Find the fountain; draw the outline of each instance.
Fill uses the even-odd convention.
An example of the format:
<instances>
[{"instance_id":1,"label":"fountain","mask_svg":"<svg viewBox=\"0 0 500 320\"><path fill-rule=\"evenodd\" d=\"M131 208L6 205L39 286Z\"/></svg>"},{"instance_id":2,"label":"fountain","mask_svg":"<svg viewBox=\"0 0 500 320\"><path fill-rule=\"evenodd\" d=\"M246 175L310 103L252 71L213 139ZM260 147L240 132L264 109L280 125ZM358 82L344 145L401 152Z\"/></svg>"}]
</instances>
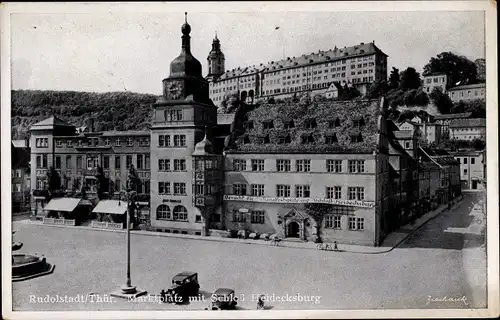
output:
<instances>
[{"instance_id":1,"label":"fountain","mask_svg":"<svg viewBox=\"0 0 500 320\"><path fill-rule=\"evenodd\" d=\"M55 267L54 265L47 263L45 257L40 257L36 255L22 254L16 254L12 253L12 282L20 281L29 279L52 273ZM19 250L24 244L20 242L12 242L12 250L15 251Z\"/></svg>"}]
</instances>

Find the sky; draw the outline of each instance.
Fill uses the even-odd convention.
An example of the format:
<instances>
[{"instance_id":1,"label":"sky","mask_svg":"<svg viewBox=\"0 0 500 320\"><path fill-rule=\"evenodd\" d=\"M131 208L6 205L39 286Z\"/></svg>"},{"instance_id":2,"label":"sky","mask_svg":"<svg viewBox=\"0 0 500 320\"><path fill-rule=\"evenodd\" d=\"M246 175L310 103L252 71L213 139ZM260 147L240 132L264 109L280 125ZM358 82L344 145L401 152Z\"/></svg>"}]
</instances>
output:
<instances>
[{"instance_id":1,"label":"sky","mask_svg":"<svg viewBox=\"0 0 500 320\"><path fill-rule=\"evenodd\" d=\"M226 69L255 65L287 57L299 56L303 54L374 41L377 46L388 55L388 67L402 69L413 67L420 72L429 59L444 51L451 51L473 60L485 57L484 13L480 11L342 12L272 12L188 13L188 21L191 26L191 46L193 54L203 65L203 76L207 73L207 57L216 31L226 59ZM169 75L169 64L181 51L181 26L184 22L184 13L152 13L122 12L37 14L17 13L11 15L11 45L12 89L92 91L96 92L121 91L161 94L161 81Z\"/></svg>"}]
</instances>

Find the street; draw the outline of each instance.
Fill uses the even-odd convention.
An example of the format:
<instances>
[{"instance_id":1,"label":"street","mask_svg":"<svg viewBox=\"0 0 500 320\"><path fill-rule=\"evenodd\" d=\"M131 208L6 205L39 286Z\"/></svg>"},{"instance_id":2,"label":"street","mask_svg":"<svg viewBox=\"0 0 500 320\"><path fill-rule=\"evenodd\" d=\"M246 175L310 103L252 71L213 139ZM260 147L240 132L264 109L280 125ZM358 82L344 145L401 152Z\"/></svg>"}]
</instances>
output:
<instances>
[{"instance_id":1,"label":"street","mask_svg":"<svg viewBox=\"0 0 500 320\"><path fill-rule=\"evenodd\" d=\"M131 236L131 272L132 284L147 291L151 295L158 295L161 289L167 289L174 274L184 271L197 271L202 293L208 295L220 287L233 288L242 299L238 304L239 309L255 309L257 303L251 296L257 294L301 296L311 301L270 301L265 303L275 309L370 309L393 308L471 308L473 299L467 270L464 266L463 249L480 247L485 237L458 232L445 232L449 228L466 228L474 218L469 216L474 204L482 198L483 193L469 193L454 211L446 211L422 227L397 248L387 253L379 254L365 254L280 247L135 235ZM33 297L77 296L94 293L104 298L125 283L125 234L90 230L82 230L27 224L14 221L15 241L23 242L22 253L44 254L48 262L56 266L53 274L13 284L13 309L17 311L96 310L202 310L209 303L198 301L183 305L160 304L156 301L130 302L114 298L104 302L34 303ZM474 301L479 305L484 305L484 301Z\"/></svg>"}]
</instances>

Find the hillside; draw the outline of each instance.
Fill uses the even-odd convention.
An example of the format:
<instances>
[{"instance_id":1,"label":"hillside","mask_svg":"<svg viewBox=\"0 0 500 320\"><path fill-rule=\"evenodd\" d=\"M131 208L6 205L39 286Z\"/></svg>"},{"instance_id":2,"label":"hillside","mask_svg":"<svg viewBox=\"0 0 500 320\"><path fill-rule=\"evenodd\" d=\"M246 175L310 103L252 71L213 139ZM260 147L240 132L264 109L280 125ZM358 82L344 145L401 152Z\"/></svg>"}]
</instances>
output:
<instances>
[{"instance_id":1,"label":"hillside","mask_svg":"<svg viewBox=\"0 0 500 320\"><path fill-rule=\"evenodd\" d=\"M12 139L23 139L26 135L30 126L35 123L51 116L56 115L68 122L77 126L83 126L91 116L95 121L95 130L139 130L149 128L152 111L150 104L157 100L158 96L149 94L143 94L127 92L111 92L105 93L62 91L48 91L14 90L11 92L12 106L11 113Z\"/></svg>"}]
</instances>

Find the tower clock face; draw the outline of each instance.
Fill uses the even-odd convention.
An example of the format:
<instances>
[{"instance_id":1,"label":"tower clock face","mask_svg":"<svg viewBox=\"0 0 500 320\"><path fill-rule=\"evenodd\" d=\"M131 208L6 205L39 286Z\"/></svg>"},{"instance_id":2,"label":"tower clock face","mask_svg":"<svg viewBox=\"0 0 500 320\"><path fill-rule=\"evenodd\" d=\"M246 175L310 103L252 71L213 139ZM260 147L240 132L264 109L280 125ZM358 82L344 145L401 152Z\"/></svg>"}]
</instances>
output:
<instances>
[{"instance_id":1,"label":"tower clock face","mask_svg":"<svg viewBox=\"0 0 500 320\"><path fill-rule=\"evenodd\" d=\"M167 89L170 99L176 100L180 98L182 95L182 84L179 82L172 82L168 84L168 88Z\"/></svg>"}]
</instances>

